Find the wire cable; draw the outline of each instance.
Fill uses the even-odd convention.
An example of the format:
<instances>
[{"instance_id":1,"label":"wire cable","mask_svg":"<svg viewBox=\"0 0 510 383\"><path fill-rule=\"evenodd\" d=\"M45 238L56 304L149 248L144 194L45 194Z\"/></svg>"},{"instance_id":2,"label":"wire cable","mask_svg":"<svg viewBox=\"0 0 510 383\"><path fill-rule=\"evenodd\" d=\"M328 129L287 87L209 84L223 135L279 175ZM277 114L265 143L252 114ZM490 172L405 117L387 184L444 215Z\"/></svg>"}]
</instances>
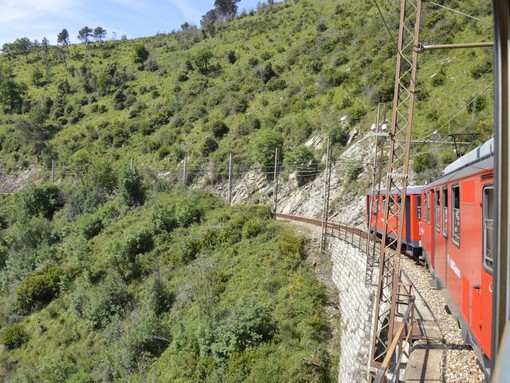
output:
<instances>
[{"instance_id":1,"label":"wire cable","mask_svg":"<svg viewBox=\"0 0 510 383\"><path fill-rule=\"evenodd\" d=\"M440 8L442 8L462 15L469 18L488 24L492 26L492 23L476 17L465 13L448 7L434 2L429 0L427 0L427 3L429 3Z\"/></svg>"}]
</instances>

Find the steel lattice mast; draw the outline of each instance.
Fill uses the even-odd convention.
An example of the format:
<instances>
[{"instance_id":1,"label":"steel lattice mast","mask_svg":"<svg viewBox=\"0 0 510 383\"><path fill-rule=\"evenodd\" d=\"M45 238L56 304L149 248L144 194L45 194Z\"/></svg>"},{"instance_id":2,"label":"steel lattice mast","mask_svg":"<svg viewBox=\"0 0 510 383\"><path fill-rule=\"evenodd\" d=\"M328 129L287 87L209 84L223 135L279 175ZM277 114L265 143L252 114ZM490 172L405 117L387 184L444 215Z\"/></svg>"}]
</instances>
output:
<instances>
[{"instance_id":1,"label":"steel lattice mast","mask_svg":"<svg viewBox=\"0 0 510 383\"><path fill-rule=\"evenodd\" d=\"M402 244L402 236L404 220L399 218L404 215L409 165L409 157L411 146L413 109L416 90L416 77L421 9L421 0L401 0L399 35L397 45L397 55L394 98L390 132L389 137L390 144L386 183L386 194L383 208L384 212L384 222L380 255L379 260L379 276L374 319L371 359L371 367L377 367L384 357L393 337L395 317L397 306L397 298L400 275L400 265L399 250ZM388 226L389 221L398 223L396 232ZM391 195L391 190L397 190L401 197L397 199ZM397 249L396 253L393 248Z\"/></svg>"}]
</instances>

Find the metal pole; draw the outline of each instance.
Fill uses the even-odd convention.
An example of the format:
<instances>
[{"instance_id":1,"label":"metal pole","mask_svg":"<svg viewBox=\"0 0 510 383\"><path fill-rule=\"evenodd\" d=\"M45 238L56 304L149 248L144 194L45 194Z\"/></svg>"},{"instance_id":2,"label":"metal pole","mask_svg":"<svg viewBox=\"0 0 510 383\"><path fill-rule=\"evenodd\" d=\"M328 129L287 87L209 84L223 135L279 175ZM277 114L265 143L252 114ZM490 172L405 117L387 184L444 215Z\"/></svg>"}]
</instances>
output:
<instances>
[{"instance_id":1,"label":"metal pole","mask_svg":"<svg viewBox=\"0 0 510 383\"><path fill-rule=\"evenodd\" d=\"M279 152L277 147L275 150L274 176L274 180L273 201L273 206L275 216L277 212L278 196L278 160Z\"/></svg>"},{"instance_id":2,"label":"metal pole","mask_svg":"<svg viewBox=\"0 0 510 383\"><path fill-rule=\"evenodd\" d=\"M130 170L133 170L134 168L134 161L132 158L130 161Z\"/></svg>"},{"instance_id":3,"label":"metal pole","mask_svg":"<svg viewBox=\"0 0 510 383\"><path fill-rule=\"evenodd\" d=\"M232 205L232 153L230 153L229 158L229 166L228 185L228 201L229 205Z\"/></svg>"},{"instance_id":4,"label":"metal pole","mask_svg":"<svg viewBox=\"0 0 510 383\"><path fill-rule=\"evenodd\" d=\"M493 42L482 42L480 43L474 43L452 44L448 44L428 45L418 44L417 49L420 53L421 52L429 50L442 49L452 49L475 48L487 48L495 46Z\"/></svg>"},{"instance_id":5,"label":"metal pole","mask_svg":"<svg viewBox=\"0 0 510 383\"><path fill-rule=\"evenodd\" d=\"M184 162L183 179L183 183L186 184L187 180L187 157L188 156L184 157Z\"/></svg>"},{"instance_id":6,"label":"metal pole","mask_svg":"<svg viewBox=\"0 0 510 383\"><path fill-rule=\"evenodd\" d=\"M495 363L495 367L492 382L507 382L510 375L507 368L509 357L505 353L508 349L509 344L504 341L504 333L508 334L510 314L510 256L510 232L509 228L510 212L509 196L510 190L510 153L508 147L510 143L510 119L509 115L510 101L510 78L509 74L510 66L509 58L510 54L510 6L507 0L494 0L493 5L495 28L495 154L494 162L495 170L495 196L496 202L494 206L495 225L494 254L494 281L492 338L492 358Z\"/></svg>"},{"instance_id":7,"label":"metal pole","mask_svg":"<svg viewBox=\"0 0 510 383\"><path fill-rule=\"evenodd\" d=\"M325 243L325 233L327 229L328 214L329 206L329 200L330 176L329 178L330 170L330 141L328 136L327 142L326 155L325 183L324 184L323 204L322 221L321 233L320 246L320 253L322 254L324 249Z\"/></svg>"},{"instance_id":8,"label":"metal pole","mask_svg":"<svg viewBox=\"0 0 510 383\"><path fill-rule=\"evenodd\" d=\"M51 164L51 182L54 183L55 179L55 161L56 160L52 159Z\"/></svg>"}]
</instances>

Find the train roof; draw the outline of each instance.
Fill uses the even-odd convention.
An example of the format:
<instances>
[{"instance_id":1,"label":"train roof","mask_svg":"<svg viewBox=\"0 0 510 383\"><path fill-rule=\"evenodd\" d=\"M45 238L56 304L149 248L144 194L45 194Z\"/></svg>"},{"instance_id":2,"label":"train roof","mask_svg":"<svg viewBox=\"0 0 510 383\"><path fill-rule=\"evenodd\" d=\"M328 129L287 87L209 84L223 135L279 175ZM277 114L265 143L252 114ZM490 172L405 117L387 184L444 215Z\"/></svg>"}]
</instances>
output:
<instances>
[{"instance_id":1,"label":"train roof","mask_svg":"<svg viewBox=\"0 0 510 383\"><path fill-rule=\"evenodd\" d=\"M423 185L408 185L406 189L406 194L409 195L416 194L420 194L422 190L425 186ZM394 187L393 189L392 187L392 194L400 194L401 192L401 188ZM374 192L384 193L386 192L386 188L381 188L383 189L374 190ZM367 193L370 194L370 193L371 192Z\"/></svg>"},{"instance_id":2,"label":"train roof","mask_svg":"<svg viewBox=\"0 0 510 383\"><path fill-rule=\"evenodd\" d=\"M457 171L465 167L481 161L494 155L494 138L492 138L486 142L450 164L443 169L443 175L449 174Z\"/></svg>"},{"instance_id":3,"label":"train roof","mask_svg":"<svg viewBox=\"0 0 510 383\"><path fill-rule=\"evenodd\" d=\"M491 156L481 160L465 166L457 170L444 175L436 180L426 185L426 188L433 187L439 185L459 179L481 172L488 170L493 169L494 164L493 157Z\"/></svg>"}]
</instances>

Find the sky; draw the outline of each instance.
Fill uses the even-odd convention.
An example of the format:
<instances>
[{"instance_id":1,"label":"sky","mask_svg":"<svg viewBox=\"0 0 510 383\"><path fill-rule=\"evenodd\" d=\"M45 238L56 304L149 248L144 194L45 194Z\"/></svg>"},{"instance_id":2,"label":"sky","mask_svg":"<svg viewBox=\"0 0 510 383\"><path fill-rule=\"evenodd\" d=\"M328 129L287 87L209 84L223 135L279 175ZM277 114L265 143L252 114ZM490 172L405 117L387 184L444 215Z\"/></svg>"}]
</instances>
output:
<instances>
[{"instance_id":1,"label":"sky","mask_svg":"<svg viewBox=\"0 0 510 383\"><path fill-rule=\"evenodd\" d=\"M179 30L181 25L186 22L200 26L201 16L214 7L214 0L0 0L0 48L5 43L12 43L18 38L27 37L32 41L36 40L41 41L45 36L53 46L57 43L57 35L65 28L69 33L72 43L78 43L77 35L79 30L85 26L93 29L99 26L107 30L107 38L110 39L115 35L118 40L124 35L128 38L153 36L158 33L167 33L173 30ZM238 4L239 12L243 9L249 10L256 9L257 5L261 0L241 0Z\"/></svg>"}]
</instances>

